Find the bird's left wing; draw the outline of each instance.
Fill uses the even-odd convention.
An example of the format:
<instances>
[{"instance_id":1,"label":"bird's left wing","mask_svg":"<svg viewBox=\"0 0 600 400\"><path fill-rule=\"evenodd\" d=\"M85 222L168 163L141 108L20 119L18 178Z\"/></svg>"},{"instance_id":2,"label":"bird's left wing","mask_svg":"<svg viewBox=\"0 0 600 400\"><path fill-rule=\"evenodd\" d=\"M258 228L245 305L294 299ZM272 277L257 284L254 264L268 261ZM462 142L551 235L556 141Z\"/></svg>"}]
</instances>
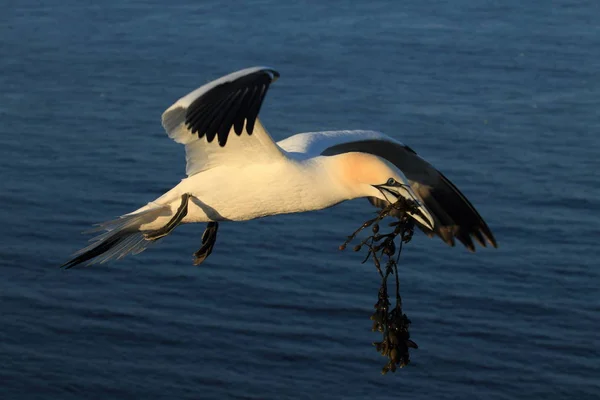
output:
<instances>
[{"instance_id":1,"label":"bird's left wing","mask_svg":"<svg viewBox=\"0 0 600 400\"><path fill-rule=\"evenodd\" d=\"M474 252L475 248L472 237L484 247L487 242L493 246L497 246L495 238L486 223L469 201L451 181L409 147L381 133L374 131L331 131L326 132L302 133L283 140L277 143L292 157L305 158L323 155L328 156L349 152L360 152L369 153L380 157L395 165L407 178L413 190L434 217L435 225L433 232L423 226L419 227L430 235L435 234L441 237L443 241L453 247L455 237L469 249ZM375 198L369 198L372 204L379 207L385 206L383 201Z\"/></svg>"},{"instance_id":2,"label":"bird's left wing","mask_svg":"<svg viewBox=\"0 0 600 400\"><path fill-rule=\"evenodd\" d=\"M208 83L181 98L165 111L162 116L162 124L169 137L186 146L186 174L190 176L219 165L245 164L252 162L283 158L284 154L258 120L258 115L263 101L269 87L280 75L274 70L266 67L254 67L235 72Z\"/></svg>"}]
</instances>

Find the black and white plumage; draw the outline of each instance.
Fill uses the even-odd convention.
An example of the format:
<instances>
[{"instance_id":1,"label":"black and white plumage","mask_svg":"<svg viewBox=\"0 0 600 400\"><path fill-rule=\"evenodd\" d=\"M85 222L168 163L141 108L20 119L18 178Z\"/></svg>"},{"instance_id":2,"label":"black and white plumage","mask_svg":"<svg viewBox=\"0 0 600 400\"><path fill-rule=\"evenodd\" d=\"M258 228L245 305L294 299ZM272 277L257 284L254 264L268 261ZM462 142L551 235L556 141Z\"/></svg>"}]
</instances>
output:
<instances>
[{"instance_id":1,"label":"black and white plumage","mask_svg":"<svg viewBox=\"0 0 600 400\"><path fill-rule=\"evenodd\" d=\"M180 223L211 223L203 238L202 247L195 255L196 262L201 262L212 252L219 221L240 221L280 214L303 212L326 208L346 200L363 197L368 198L377 207L401 197L417 200L419 209L411 216L426 234L439 236L452 246L456 238L469 249L474 250L473 238L483 246L488 243L496 248L496 241L488 226L465 196L440 172L408 147L381 133L373 131L341 131L301 133L275 143L257 117L269 87L280 76L273 68L253 67L224 76L197 89L177 101L163 113L162 124L169 137L185 146L187 177L165 194L141 208L116 220L99 225L98 230L104 231L92 245L82 250L64 266L69 267L82 263L104 262L142 251L150 244L167 235Z\"/></svg>"},{"instance_id":2,"label":"black and white plumage","mask_svg":"<svg viewBox=\"0 0 600 400\"><path fill-rule=\"evenodd\" d=\"M486 247L486 242L497 248L496 241L489 227L472 204L449 179L420 156L411 148L381 133L372 131L342 131L340 135L335 132L321 132L312 135L324 135L322 139L311 141L305 140L312 145L306 150L310 153L317 153L328 156L350 152L364 152L378 156L386 160L403 172L415 194L431 213L434 219L434 229L432 230L420 224L417 225L429 236L438 235L443 241L451 246L455 245L455 238L471 251L475 251L474 239L482 246ZM369 201L375 206L382 208L388 202L374 197L369 197Z\"/></svg>"}]
</instances>

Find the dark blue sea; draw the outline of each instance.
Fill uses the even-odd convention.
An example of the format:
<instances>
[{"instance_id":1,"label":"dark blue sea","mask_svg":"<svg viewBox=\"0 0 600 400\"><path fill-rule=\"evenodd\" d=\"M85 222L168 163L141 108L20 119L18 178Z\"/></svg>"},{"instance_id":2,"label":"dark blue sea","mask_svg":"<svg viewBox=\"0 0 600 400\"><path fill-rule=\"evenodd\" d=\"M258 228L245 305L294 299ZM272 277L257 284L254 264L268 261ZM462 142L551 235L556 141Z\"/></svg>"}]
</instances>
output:
<instances>
[{"instance_id":1,"label":"dark blue sea","mask_svg":"<svg viewBox=\"0 0 600 400\"><path fill-rule=\"evenodd\" d=\"M271 0L243 2L175 0L171 1L7 0L0 15L0 399L600 399L600 177L600 6L596 1L330 1L283 2ZM375 128L407 144L445 173L473 202L494 232L500 247L471 254L420 234L404 249L400 272L404 310L412 321L411 336L419 345L406 368L382 377L380 371L385 361L370 344L380 337L369 329L379 281L372 264L360 265L361 255L336 249L346 236L373 214L367 200L357 200L318 212L221 225L219 240L211 257L200 267L192 266L192 254L199 246L203 225L184 225L148 251L115 263L70 270L57 268L90 237L79 234L93 224L132 211L162 194L185 176L184 148L168 139L159 122L162 111L191 90L226 73L254 65L270 65L282 73L262 107L262 120L276 140L302 131Z\"/></svg>"}]
</instances>

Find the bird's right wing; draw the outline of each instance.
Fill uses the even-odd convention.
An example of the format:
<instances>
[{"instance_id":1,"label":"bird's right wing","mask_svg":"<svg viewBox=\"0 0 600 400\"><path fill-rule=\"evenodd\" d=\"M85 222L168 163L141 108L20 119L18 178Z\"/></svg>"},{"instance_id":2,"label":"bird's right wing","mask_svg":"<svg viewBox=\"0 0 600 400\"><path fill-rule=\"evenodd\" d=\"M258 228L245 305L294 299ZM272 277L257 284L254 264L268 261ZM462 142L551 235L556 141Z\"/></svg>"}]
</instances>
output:
<instances>
[{"instance_id":1,"label":"bird's right wing","mask_svg":"<svg viewBox=\"0 0 600 400\"><path fill-rule=\"evenodd\" d=\"M277 143L292 157L307 158L322 155L329 156L350 152L361 152L373 154L386 160L396 166L407 178L414 192L425 205L433 216L435 221L435 227L433 232L423 226L419 226L429 235L437 234L446 243L453 246L455 237L469 249L474 252L475 248L472 237L484 247L487 242L493 246L497 246L495 238L486 223L466 197L449 179L409 147L379 132L373 131L331 131L298 134ZM384 202L376 198L369 198L370 203L378 207L385 206Z\"/></svg>"},{"instance_id":2,"label":"bird's right wing","mask_svg":"<svg viewBox=\"0 0 600 400\"><path fill-rule=\"evenodd\" d=\"M190 176L202 171L221 165L240 165L260 161L276 160L285 156L257 118L263 101L269 87L280 75L274 70L266 67L254 67L235 72L208 83L181 98L165 111L162 116L162 124L169 137L186 147L186 174Z\"/></svg>"}]
</instances>

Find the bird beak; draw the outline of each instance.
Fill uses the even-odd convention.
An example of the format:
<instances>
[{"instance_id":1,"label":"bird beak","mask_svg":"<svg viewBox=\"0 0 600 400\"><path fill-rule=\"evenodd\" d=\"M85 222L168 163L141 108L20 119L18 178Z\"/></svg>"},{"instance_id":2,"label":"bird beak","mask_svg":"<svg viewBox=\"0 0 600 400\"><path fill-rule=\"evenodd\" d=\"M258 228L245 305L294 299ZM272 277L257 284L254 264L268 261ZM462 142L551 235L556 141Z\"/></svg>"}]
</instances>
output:
<instances>
[{"instance_id":1,"label":"bird beak","mask_svg":"<svg viewBox=\"0 0 600 400\"><path fill-rule=\"evenodd\" d=\"M398 182L396 182L392 185L374 185L384 196L388 202L393 203L397 201L401 197L413 201L417 204L417 208L416 212L408 212L409 215L418 222L432 231L434 230L434 225L435 225L433 217L429 211L421 201L417 197L411 188L410 185Z\"/></svg>"}]
</instances>

